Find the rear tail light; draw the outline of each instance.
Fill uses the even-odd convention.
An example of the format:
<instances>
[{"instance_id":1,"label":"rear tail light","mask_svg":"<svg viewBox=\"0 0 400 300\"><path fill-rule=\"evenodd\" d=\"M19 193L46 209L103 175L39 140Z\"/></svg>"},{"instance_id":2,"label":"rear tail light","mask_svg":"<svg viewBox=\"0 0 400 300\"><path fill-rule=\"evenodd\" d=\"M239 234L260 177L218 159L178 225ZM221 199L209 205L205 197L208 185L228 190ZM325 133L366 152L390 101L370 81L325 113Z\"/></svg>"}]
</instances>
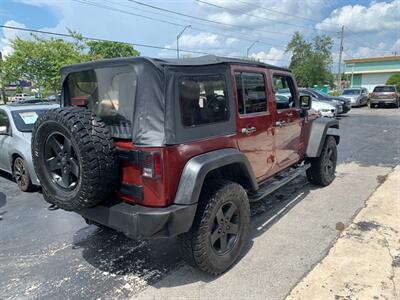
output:
<instances>
[{"instance_id":1,"label":"rear tail light","mask_svg":"<svg viewBox=\"0 0 400 300\"><path fill-rule=\"evenodd\" d=\"M155 151L153 152L147 153L143 155L142 166L142 176L148 178L157 179L155 178L160 178L162 175L162 162L161 155L159 151Z\"/></svg>"},{"instance_id":2,"label":"rear tail light","mask_svg":"<svg viewBox=\"0 0 400 300\"><path fill-rule=\"evenodd\" d=\"M395 93L391 93L390 96L392 97L396 97L398 95Z\"/></svg>"}]
</instances>

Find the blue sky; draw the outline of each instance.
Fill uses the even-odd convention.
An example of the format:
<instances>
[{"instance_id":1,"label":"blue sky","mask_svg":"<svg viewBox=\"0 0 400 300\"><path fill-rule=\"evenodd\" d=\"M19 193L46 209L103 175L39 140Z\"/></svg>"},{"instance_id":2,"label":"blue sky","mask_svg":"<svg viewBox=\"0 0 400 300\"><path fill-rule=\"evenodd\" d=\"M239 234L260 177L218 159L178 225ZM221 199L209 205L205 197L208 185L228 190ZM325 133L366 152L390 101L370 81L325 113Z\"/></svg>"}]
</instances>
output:
<instances>
[{"instance_id":1,"label":"blue sky","mask_svg":"<svg viewBox=\"0 0 400 300\"><path fill-rule=\"evenodd\" d=\"M10 26L21 27L65 33L68 28L79 32L86 36L173 48L176 48L176 37L185 25L191 25L180 38L180 49L222 55L245 56L247 47L254 41L259 41L250 49L250 55L266 62L281 65L287 65L290 54L284 52L287 43L294 31L299 31L309 39L318 34L327 34L334 38L334 59L338 58L338 33L341 23L345 26L344 58L389 55L396 51L400 54L400 0L386 1L373 1L283 0L279 1L263 0L136 0L140 3L124 0L0 0L0 24ZM9 45L10 41L17 36L28 39L30 34L2 28L0 32L0 51L6 54L12 51ZM146 48L137 46L142 55L161 57L176 57L175 51ZM158 10L153 7L161 8L211 21L207 22ZM136 14L166 21L160 22L133 15ZM141 2L155 7L142 6Z\"/></svg>"}]
</instances>

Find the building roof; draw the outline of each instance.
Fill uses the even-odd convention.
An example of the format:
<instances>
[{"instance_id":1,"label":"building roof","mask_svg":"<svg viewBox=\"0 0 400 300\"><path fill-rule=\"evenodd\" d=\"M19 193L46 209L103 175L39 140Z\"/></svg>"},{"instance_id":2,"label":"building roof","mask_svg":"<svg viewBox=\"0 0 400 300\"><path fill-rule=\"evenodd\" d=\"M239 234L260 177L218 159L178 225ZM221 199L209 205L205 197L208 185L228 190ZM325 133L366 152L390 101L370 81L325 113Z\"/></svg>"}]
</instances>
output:
<instances>
[{"instance_id":1,"label":"building roof","mask_svg":"<svg viewBox=\"0 0 400 300\"><path fill-rule=\"evenodd\" d=\"M377 57L365 58L351 59L345 60L343 61L347 64L352 63L373 62L392 61L395 61L400 60L400 56L396 55L397 56L389 56Z\"/></svg>"}]
</instances>

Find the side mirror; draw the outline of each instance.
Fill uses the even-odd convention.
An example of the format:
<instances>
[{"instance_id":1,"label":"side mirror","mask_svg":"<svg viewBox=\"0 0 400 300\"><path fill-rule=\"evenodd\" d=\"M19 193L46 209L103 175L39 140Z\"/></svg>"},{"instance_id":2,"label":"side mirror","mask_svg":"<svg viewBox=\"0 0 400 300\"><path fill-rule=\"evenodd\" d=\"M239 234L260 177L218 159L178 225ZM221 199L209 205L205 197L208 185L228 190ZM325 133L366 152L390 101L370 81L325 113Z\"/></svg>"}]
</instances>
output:
<instances>
[{"instance_id":1,"label":"side mirror","mask_svg":"<svg viewBox=\"0 0 400 300\"><path fill-rule=\"evenodd\" d=\"M300 97L301 109L305 110L309 110L311 108L312 100L310 95L301 95Z\"/></svg>"},{"instance_id":2,"label":"side mirror","mask_svg":"<svg viewBox=\"0 0 400 300\"><path fill-rule=\"evenodd\" d=\"M6 126L0 126L0 135L8 135L8 127Z\"/></svg>"}]
</instances>

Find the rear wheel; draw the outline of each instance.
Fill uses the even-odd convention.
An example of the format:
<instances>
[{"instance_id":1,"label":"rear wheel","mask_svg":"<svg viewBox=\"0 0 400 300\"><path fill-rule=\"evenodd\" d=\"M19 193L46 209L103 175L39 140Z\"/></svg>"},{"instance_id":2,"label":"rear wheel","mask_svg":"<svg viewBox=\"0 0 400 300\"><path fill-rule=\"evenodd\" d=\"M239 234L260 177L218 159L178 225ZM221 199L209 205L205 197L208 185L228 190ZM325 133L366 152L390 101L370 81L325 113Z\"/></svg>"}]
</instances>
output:
<instances>
[{"instance_id":1,"label":"rear wheel","mask_svg":"<svg viewBox=\"0 0 400 300\"><path fill-rule=\"evenodd\" d=\"M310 159L311 167L307 171L307 177L310 183L321 186L326 186L330 184L334 180L337 160L337 151L336 142L335 138L331 136L327 136L324 146L321 153L319 157Z\"/></svg>"},{"instance_id":2,"label":"rear wheel","mask_svg":"<svg viewBox=\"0 0 400 300\"><path fill-rule=\"evenodd\" d=\"M13 174L18 186L21 191L26 192L33 190L34 186L32 183L25 161L20 157L18 157L14 160L13 169Z\"/></svg>"},{"instance_id":3,"label":"rear wheel","mask_svg":"<svg viewBox=\"0 0 400 300\"><path fill-rule=\"evenodd\" d=\"M193 225L190 231L179 236L178 241L179 249L182 256L189 264L211 275L218 275L230 268L240 255L248 236L250 220L250 210L246 192L239 184L224 180L215 180L204 185Z\"/></svg>"}]
</instances>

